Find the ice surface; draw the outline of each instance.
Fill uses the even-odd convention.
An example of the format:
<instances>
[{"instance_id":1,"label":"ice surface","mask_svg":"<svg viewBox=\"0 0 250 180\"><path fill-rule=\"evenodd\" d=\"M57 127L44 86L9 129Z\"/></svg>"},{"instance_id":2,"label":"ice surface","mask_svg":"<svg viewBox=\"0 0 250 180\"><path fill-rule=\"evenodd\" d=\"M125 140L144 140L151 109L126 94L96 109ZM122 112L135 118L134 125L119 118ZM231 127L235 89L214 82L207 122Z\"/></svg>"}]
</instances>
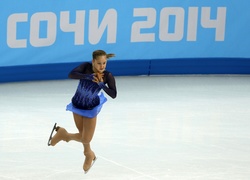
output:
<instances>
[{"instance_id":1,"label":"ice surface","mask_svg":"<svg viewBox=\"0 0 250 180\"><path fill-rule=\"evenodd\" d=\"M102 180L149 180L153 179L182 180L249 180L250 176L250 76L239 76L221 75L199 76L140 76L116 77L118 93L116 100L109 98L98 117L98 121L95 134L91 145L98 158L91 170L85 176L82 166L84 159L82 145L76 142L61 142L55 147L46 146L51 129L55 122L64 127L71 132L77 132L73 121L72 114L64 109L76 90L77 80L71 80L25 82L0 84L0 180L77 180L81 179Z\"/></svg>"}]
</instances>

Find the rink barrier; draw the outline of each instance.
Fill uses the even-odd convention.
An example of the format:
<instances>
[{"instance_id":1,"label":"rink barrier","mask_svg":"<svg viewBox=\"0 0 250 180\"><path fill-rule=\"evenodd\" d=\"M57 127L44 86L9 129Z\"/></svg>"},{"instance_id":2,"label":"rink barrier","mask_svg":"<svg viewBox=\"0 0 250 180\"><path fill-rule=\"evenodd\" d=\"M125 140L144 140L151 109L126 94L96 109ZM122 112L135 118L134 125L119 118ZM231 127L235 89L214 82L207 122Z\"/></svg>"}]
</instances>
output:
<instances>
[{"instance_id":1,"label":"rink barrier","mask_svg":"<svg viewBox=\"0 0 250 180\"><path fill-rule=\"evenodd\" d=\"M191 59L185 58L183 59L179 59L139 60L109 60L108 62L107 69L115 76L126 76L149 75L178 75L193 74L250 74L250 58L201 58ZM7 82L31 81L40 80L51 80L66 79L68 78L68 74L74 67L78 66L82 62L70 62L72 63L49 64L42 64L19 66L12 66L0 67L0 83Z\"/></svg>"}]
</instances>

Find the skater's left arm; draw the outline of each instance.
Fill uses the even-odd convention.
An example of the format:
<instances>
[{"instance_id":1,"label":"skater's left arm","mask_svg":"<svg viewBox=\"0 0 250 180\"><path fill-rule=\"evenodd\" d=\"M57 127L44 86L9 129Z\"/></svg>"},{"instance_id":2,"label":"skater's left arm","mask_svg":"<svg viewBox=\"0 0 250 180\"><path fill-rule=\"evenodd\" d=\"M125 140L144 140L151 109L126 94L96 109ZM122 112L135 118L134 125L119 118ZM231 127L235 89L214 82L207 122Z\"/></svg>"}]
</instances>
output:
<instances>
[{"instance_id":1,"label":"skater's left arm","mask_svg":"<svg viewBox=\"0 0 250 180\"><path fill-rule=\"evenodd\" d=\"M114 99L114 97L115 99L117 95L116 84L115 79L111 73L109 72L106 79L108 87L107 87L103 81L98 82L99 87L103 89L110 97Z\"/></svg>"}]
</instances>

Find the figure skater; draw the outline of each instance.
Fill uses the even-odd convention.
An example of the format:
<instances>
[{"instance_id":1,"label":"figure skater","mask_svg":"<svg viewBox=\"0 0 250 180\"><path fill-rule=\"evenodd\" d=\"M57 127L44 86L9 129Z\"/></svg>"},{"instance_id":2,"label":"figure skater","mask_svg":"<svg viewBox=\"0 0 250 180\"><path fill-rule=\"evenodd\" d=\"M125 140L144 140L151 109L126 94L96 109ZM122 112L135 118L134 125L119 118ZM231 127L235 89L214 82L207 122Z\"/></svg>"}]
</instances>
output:
<instances>
[{"instance_id":1,"label":"figure skater","mask_svg":"<svg viewBox=\"0 0 250 180\"><path fill-rule=\"evenodd\" d=\"M69 78L74 79L79 79L79 83L75 93L72 98L71 103L67 105L66 110L73 112L73 116L75 123L76 127L79 132L74 134L68 132L62 127L60 127L55 123L48 141L48 145L54 146L62 140L68 142L72 140L79 142L83 144L85 158L83 166L83 170L87 173L95 161L96 157L90 146L90 143L93 137L96 125L97 116L101 109L103 105L107 100L103 93L99 91L104 90L112 99L116 98L117 94L115 79L111 73L105 70L107 64L107 60L112 57L114 57L114 54L106 54L106 52L102 50L97 50L92 53L92 63L88 62L84 62L77 67L72 70L69 74ZM54 130L56 130L56 134L52 137Z\"/></svg>"}]
</instances>

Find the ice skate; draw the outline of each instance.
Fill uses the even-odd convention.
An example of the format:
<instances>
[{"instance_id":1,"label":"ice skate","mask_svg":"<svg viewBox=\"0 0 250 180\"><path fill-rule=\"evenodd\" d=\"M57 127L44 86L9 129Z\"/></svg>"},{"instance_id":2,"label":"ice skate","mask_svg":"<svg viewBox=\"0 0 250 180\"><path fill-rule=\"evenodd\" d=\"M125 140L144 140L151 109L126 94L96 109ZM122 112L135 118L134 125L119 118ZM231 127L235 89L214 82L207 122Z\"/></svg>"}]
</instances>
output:
<instances>
[{"instance_id":1,"label":"ice skate","mask_svg":"<svg viewBox=\"0 0 250 180\"><path fill-rule=\"evenodd\" d=\"M51 132L48 142L48 146L52 145L51 144L51 141L53 133L56 129L56 127L57 123L55 123Z\"/></svg>"},{"instance_id":2,"label":"ice skate","mask_svg":"<svg viewBox=\"0 0 250 180\"><path fill-rule=\"evenodd\" d=\"M50 146L55 146L56 144L62 140L67 142L69 141L68 137L68 133L64 128L57 126L55 125L57 124L55 124L52 131L48 144L49 146L52 145ZM54 131L55 129L57 132L51 139L51 137Z\"/></svg>"},{"instance_id":3,"label":"ice skate","mask_svg":"<svg viewBox=\"0 0 250 180\"><path fill-rule=\"evenodd\" d=\"M83 165L83 169L86 175L87 172L88 174L88 172L90 169L94 164L97 159L97 158L94 153L93 151L92 151L88 153L84 153L85 157L85 160Z\"/></svg>"}]
</instances>

